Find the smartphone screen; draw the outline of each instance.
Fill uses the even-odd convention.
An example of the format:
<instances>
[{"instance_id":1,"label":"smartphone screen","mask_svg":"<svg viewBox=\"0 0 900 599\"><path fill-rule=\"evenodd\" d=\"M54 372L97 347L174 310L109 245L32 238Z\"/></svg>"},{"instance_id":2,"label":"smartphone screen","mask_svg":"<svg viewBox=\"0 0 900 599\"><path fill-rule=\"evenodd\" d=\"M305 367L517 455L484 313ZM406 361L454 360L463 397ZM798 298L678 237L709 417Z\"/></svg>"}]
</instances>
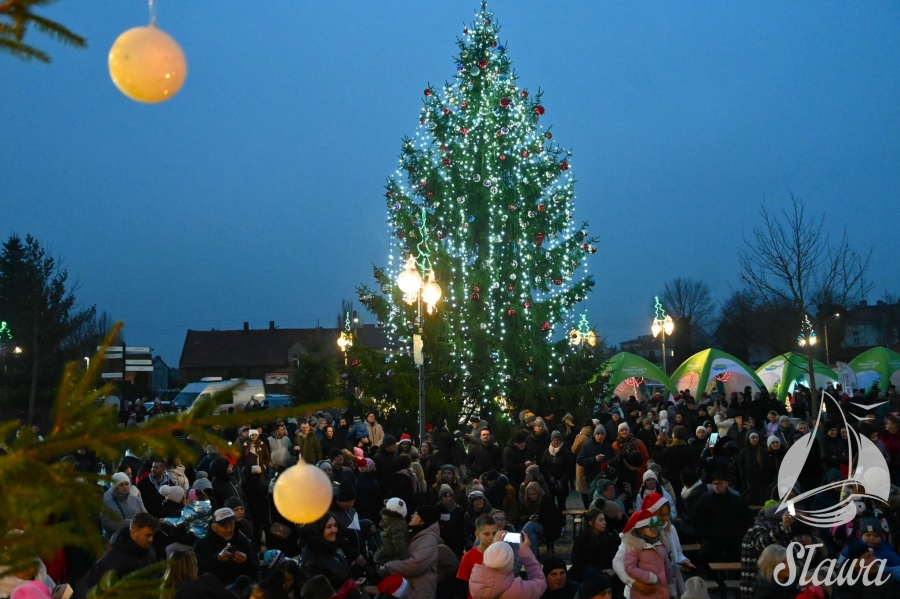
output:
<instances>
[{"instance_id":1,"label":"smartphone screen","mask_svg":"<svg viewBox=\"0 0 900 599\"><path fill-rule=\"evenodd\" d=\"M710 443L711 445L715 445L718 441L719 435L717 432L713 432L710 436Z\"/></svg>"},{"instance_id":2,"label":"smartphone screen","mask_svg":"<svg viewBox=\"0 0 900 599\"><path fill-rule=\"evenodd\" d=\"M507 533L504 537L502 541L513 544L521 544L521 539L522 537L520 533Z\"/></svg>"}]
</instances>

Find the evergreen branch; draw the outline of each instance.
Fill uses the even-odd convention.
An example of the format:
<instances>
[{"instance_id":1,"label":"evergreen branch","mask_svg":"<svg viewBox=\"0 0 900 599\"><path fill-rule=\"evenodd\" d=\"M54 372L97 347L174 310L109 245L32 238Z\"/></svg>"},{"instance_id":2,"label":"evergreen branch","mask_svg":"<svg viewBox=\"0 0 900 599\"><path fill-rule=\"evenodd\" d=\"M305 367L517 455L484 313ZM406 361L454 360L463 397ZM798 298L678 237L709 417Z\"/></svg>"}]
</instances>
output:
<instances>
[{"instance_id":1,"label":"evergreen branch","mask_svg":"<svg viewBox=\"0 0 900 599\"><path fill-rule=\"evenodd\" d=\"M15 56L24 60L36 59L42 62L49 63L51 60L48 54L38 49L17 41L4 39L0 36L0 50L5 50Z\"/></svg>"},{"instance_id":2,"label":"evergreen branch","mask_svg":"<svg viewBox=\"0 0 900 599\"><path fill-rule=\"evenodd\" d=\"M28 18L40 31L59 42L81 48L86 47L87 40L71 31L63 25L32 13Z\"/></svg>"}]
</instances>

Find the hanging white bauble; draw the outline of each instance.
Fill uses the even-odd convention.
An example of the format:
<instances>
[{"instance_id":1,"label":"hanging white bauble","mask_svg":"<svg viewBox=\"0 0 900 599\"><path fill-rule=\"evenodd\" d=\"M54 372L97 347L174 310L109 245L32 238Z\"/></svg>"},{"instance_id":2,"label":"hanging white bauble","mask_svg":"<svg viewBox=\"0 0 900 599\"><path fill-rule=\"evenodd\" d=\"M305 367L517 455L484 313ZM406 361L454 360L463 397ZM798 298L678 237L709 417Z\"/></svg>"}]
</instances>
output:
<instances>
[{"instance_id":1,"label":"hanging white bauble","mask_svg":"<svg viewBox=\"0 0 900 599\"><path fill-rule=\"evenodd\" d=\"M300 524L305 524L317 521L327 512L332 503L333 493L331 481L323 471L307 464L301 459L298 464L287 469L276 480L273 492L273 500L280 514L292 522Z\"/></svg>"},{"instance_id":2,"label":"hanging white bauble","mask_svg":"<svg viewBox=\"0 0 900 599\"><path fill-rule=\"evenodd\" d=\"M177 42L170 36L152 23L145 27L135 27L121 34L116 40L109 53L108 60L110 75L113 81L123 94L136 101L148 103L158 103L168 100L178 92L184 83L187 71L185 55Z\"/></svg>"}]
</instances>

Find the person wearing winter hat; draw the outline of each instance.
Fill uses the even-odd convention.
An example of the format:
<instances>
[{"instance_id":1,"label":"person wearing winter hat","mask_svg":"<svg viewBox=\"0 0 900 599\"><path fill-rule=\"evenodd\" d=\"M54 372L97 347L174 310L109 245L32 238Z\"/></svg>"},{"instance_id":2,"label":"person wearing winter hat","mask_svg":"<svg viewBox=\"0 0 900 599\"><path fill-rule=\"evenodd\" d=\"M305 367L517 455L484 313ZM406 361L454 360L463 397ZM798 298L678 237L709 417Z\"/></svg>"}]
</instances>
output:
<instances>
[{"instance_id":1,"label":"person wearing winter hat","mask_svg":"<svg viewBox=\"0 0 900 599\"><path fill-rule=\"evenodd\" d=\"M408 596L409 584L407 580L401 576L395 575L389 575L383 579L377 586L378 592L376 599L404 599Z\"/></svg>"},{"instance_id":2,"label":"person wearing winter hat","mask_svg":"<svg viewBox=\"0 0 900 599\"><path fill-rule=\"evenodd\" d=\"M513 573L514 553L509 543L503 542L493 542L484 553L482 564L476 565L473 569L469 584L470 593L474 599L539 599L547 589L546 579L539 563L532 552L530 541L526 535L522 535L518 553L519 559L526 570L527 581Z\"/></svg>"},{"instance_id":3,"label":"person wearing winter hat","mask_svg":"<svg viewBox=\"0 0 900 599\"><path fill-rule=\"evenodd\" d=\"M440 542L439 523L440 511L436 506L423 505L418 507L410 520L410 528L411 538L408 551L408 557L391 561L377 568L377 573L383 577L393 574L403 576L409 583L409 599L423 599L436 596L437 588L438 546Z\"/></svg>"},{"instance_id":4,"label":"person wearing winter hat","mask_svg":"<svg viewBox=\"0 0 900 599\"><path fill-rule=\"evenodd\" d=\"M541 599L573 599L579 589L579 585L575 582L569 579L567 575L567 564L559 557L555 555L551 555L545 558L542 568L547 584L547 590L544 594Z\"/></svg>"},{"instance_id":5,"label":"person wearing winter hat","mask_svg":"<svg viewBox=\"0 0 900 599\"><path fill-rule=\"evenodd\" d=\"M385 438L385 434L382 425L377 422L377 414L374 410L370 410L365 417L365 425L372 447L381 447Z\"/></svg>"},{"instance_id":6,"label":"person wearing winter hat","mask_svg":"<svg viewBox=\"0 0 900 599\"><path fill-rule=\"evenodd\" d=\"M538 460L531 449L527 444L528 434L527 430L518 430L504 449L502 455L503 467L511 484L517 489L524 479L524 473L526 468Z\"/></svg>"},{"instance_id":7,"label":"person wearing winter hat","mask_svg":"<svg viewBox=\"0 0 900 599\"><path fill-rule=\"evenodd\" d=\"M48 575L45 564L40 559L36 559L31 567L22 568L14 573L7 571L0 575L0 596L9 597L11 592L14 596L18 589L32 585L45 585L45 587L54 587L53 579ZM39 598L42 595L32 595ZM19 534L17 531L12 534ZM27 591L20 591L24 593Z\"/></svg>"},{"instance_id":8,"label":"person wearing winter hat","mask_svg":"<svg viewBox=\"0 0 900 599\"><path fill-rule=\"evenodd\" d=\"M160 487L159 492L167 501L175 504L178 506L177 511L180 513L182 505L186 496L185 490L179 486L164 485Z\"/></svg>"},{"instance_id":9,"label":"person wearing winter hat","mask_svg":"<svg viewBox=\"0 0 900 599\"><path fill-rule=\"evenodd\" d=\"M615 457L614 449L606 439L607 429L602 425L598 425L594 428L592 438L583 443L576 457L576 464L582 468L585 483L589 489L591 485L601 474L605 465ZM588 493L582 493L582 499L587 507L592 500L588 489Z\"/></svg>"},{"instance_id":10,"label":"person wearing winter hat","mask_svg":"<svg viewBox=\"0 0 900 599\"><path fill-rule=\"evenodd\" d=\"M674 579L671 561L661 538L662 521L648 510L641 509L634 512L620 535L625 549L623 560L624 571L632 581L630 597L636 599L666 597L675 594ZM648 585L655 587L649 590Z\"/></svg>"},{"instance_id":11,"label":"person wearing winter hat","mask_svg":"<svg viewBox=\"0 0 900 599\"><path fill-rule=\"evenodd\" d=\"M386 485L388 480L395 471L394 464L395 460L399 457L397 451L397 439L392 435L389 434L383 437L382 445L375 450L372 458L376 466L376 475L382 485Z\"/></svg>"},{"instance_id":12,"label":"person wearing winter hat","mask_svg":"<svg viewBox=\"0 0 900 599\"><path fill-rule=\"evenodd\" d=\"M123 472L117 472L111 476L112 483L110 487L103 495L103 510L101 514L101 522L105 539L108 541L116 531L129 525L132 518L139 513L146 512L141 496L131 493L131 483L128 475Z\"/></svg>"},{"instance_id":13,"label":"person wearing winter hat","mask_svg":"<svg viewBox=\"0 0 900 599\"><path fill-rule=\"evenodd\" d=\"M623 456L627 465L632 455L637 455L639 459L638 466L632 469L626 468L622 473L623 476L634 470L633 480L625 481L634 489L639 486L646 468L646 464L649 459L649 454L647 449L643 442L636 438L632 433L627 423L624 422L618 426L618 435L612 445L612 447L617 456ZM629 479L633 478L629 475Z\"/></svg>"},{"instance_id":14,"label":"person wearing winter hat","mask_svg":"<svg viewBox=\"0 0 900 599\"><path fill-rule=\"evenodd\" d=\"M381 531L381 545L377 550L374 557L376 564L383 565L390 561L403 558L406 554L409 543L410 537L406 521L408 510L407 504L404 500L395 497L385 500L384 508L380 511L382 518L379 524Z\"/></svg>"},{"instance_id":15,"label":"person wearing winter hat","mask_svg":"<svg viewBox=\"0 0 900 599\"><path fill-rule=\"evenodd\" d=\"M694 576L686 581L685 586L685 592L681 595L681 599L710 599L707 583L700 576Z\"/></svg>"},{"instance_id":16,"label":"person wearing winter hat","mask_svg":"<svg viewBox=\"0 0 900 599\"><path fill-rule=\"evenodd\" d=\"M774 451L778 451L780 448L781 441L778 437L774 435L770 435L767 439L767 447L772 448L775 444Z\"/></svg>"},{"instance_id":17,"label":"person wearing winter hat","mask_svg":"<svg viewBox=\"0 0 900 599\"><path fill-rule=\"evenodd\" d=\"M540 468L548 478L545 482L549 489L551 497L555 497L560 511L566 510L566 503L568 496L571 477L575 462L574 457L571 453L563 444L563 434L559 431L553 431L550 444L541 456Z\"/></svg>"},{"instance_id":18,"label":"person wearing winter hat","mask_svg":"<svg viewBox=\"0 0 900 599\"><path fill-rule=\"evenodd\" d=\"M592 567L585 569L582 583L578 592L579 599L612 599L611 580Z\"/></svg>"}]
</instances>

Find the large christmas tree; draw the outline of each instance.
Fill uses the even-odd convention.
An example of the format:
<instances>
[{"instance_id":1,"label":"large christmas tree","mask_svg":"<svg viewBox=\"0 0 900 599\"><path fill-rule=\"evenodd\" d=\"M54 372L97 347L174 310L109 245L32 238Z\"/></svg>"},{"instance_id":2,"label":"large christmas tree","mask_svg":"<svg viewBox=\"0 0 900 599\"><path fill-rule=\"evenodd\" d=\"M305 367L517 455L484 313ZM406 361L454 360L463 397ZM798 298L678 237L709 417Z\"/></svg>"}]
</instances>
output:
<instances>
[{"instance_id":1,"label":"large christmas tree","mask_svg":"<svg viewBox=\"0 0 900 599\"><path fill-rule=\"evenodd\" d=\"M595 240L587 236L587 223L575 223L571 153L558 145L549 129L542 126L545 111L540 94L520 87L496 21L483 3L474 23L461 31L454 81L425 89L419 129L414 139L404 138L397 173L388 179L385 193L392 248L387 268L374 267L380 289L359 288L360 301L375 314L392 341L386 358L356 354L357 378L365 393L400 409L414 406L415 386L411 355L417 305L397 287L397 278L405 268L416 269L425 281L432 275L444 292L433 313L425 316L424 331L429 410L443 408L444 414L479 412L486 416L528 407L537 410L581 401L589 390L583 385L600 367L593 344L573 346L569 338L574 319L573 306L582 301L594 283L582 268L586 253L596 253ZM581 336L595 338L582 324Z\"/></svg>"}]
</instances>

